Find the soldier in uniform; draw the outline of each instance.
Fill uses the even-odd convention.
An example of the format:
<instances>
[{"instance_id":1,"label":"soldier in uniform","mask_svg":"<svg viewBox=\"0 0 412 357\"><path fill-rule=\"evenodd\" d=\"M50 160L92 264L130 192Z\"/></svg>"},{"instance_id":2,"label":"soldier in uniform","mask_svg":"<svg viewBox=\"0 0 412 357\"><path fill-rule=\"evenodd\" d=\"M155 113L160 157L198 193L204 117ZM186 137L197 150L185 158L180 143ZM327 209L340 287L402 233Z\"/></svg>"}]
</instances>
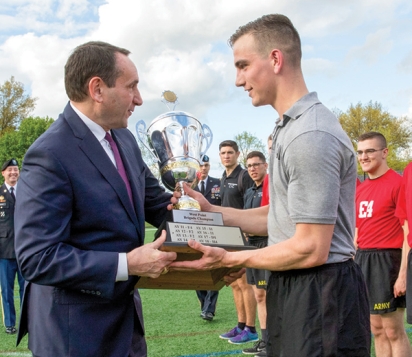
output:
<instances>
[{"instance_id":1,"label":"soldier in uniform","mask_svg":"<svg viewBox=\"0 0 412 357\"><path fill-rule=\"evenodd\" d=\"M16 189L19 176L19 169L17 160L13 158L4 162L1 170L5 181L0 189L0 282L2 301L3 320L7 334L15 334L17 331L15 327L16 323L16 315L14 303L14 285L16 274L20 287L20 300L21 302L24 286L24 280L18 268L14 247L14 218L15 196Z\"/></svg>"}]
</instances>

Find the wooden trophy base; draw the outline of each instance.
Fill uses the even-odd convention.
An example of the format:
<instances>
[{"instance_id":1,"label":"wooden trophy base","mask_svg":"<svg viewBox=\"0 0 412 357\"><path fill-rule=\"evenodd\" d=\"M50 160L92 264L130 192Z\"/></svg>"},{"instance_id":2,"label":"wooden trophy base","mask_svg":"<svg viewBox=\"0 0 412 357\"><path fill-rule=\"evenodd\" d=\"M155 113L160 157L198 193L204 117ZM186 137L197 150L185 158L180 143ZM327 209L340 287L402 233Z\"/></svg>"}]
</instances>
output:
<instances>
[{"instance_id":1,"label":"wooden trophy base","mask_svg":"<svg viewBox=\"0 0 412 357\"><path fill-rule=\"evenodd\" d=\"M224 276L232 272L239 271L241 268L220 268L215 270L205 271L194 270L192 271L178 271L172 270L167 273L156 278L141 277L136 286L137 288L156 289L185 290L219 290L227 284L223 280ZM166 242L159 250L170 252L173 251L177 253L177 257L176 261L188 261L200 259L202 254L197 251L192 249L186 245L184 247L180 245L174 246Z\"/></svg>"}]
</instances>

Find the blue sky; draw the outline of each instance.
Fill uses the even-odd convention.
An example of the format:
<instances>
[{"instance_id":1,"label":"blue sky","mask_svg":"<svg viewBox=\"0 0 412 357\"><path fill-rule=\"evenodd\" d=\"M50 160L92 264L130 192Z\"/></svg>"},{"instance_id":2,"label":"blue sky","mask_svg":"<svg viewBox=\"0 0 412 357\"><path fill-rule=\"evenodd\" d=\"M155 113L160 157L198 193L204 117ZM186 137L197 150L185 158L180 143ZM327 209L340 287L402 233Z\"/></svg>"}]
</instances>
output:
<instances>
[{"instance_id":1,"label":"blue sky","mask_svg":"<svg viewBox=\"0 0 412 357\"><path fill-rule=\"evenodd\" d=\"M148 124L157 116L169 110L160 100L161 92L167 89L175 91L180 101L175 109L189 112L212 128L214 141L208 153L212 160L212 174L219 177L222 171L217 154L219 141L232 138L241 131L248 131L264 141L273 128L277 115L271 107L253 108L246 92L234 86L235 72L231 50L227 44L227 39L239 26L268 13L283 13L291 19L300 33L303 47L303 70L309 90L318 92L320 100L329 107L345 111L351 104L372 102L378 102L393 115L412 117L412 2L408 0L336 0L332 1L320 0L210 0L206 1L190 0L60 0L3 0L0 5L0 84L14 75L38 101L34 115L57 118L68 100L63 86L63 68L70 51L78 45L90 40L102 40L127 48L132 52L131 58L136 63L141 81L140 87L144 103L142 107L136 109L129 121L129 128L134 132L135 123L142 118Z\"/></svg>"}]
</instances>

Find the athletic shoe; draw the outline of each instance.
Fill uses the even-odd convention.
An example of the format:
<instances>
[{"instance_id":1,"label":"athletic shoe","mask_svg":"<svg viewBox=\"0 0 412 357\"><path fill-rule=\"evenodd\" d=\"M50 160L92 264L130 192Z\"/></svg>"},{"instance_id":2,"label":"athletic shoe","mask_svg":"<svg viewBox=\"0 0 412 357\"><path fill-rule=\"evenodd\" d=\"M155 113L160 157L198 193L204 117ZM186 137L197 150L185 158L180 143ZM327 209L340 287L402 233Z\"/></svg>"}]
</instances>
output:
<instances>
[{"instance_id":1,"label":"athletic shoe","mask_svg":"<svg viewBox=\"0 0 412 357\"><path fill-rule=\"evenodd\" d=\"M11 327L6 327L6 333L9 334L15 334L17 333L17 329L13 326L9 326Z\"/></svg>"},{"instance_id":2,"label":"athletic shoe","mask_svg":"<svg viewBox=\"0 0 412 357\"><path fill-rule=\"evenodd\" d=\"M254 357L267 357L266 350L266 348L265 348L256 354L255 355Z\"/></svg>"},{"instance_id":3,"label":"athletic shoe","mask_svg":"<svg viewBox=\"0 0 412 357\"><path fill-rule=\"evenodd\" d=\"M245 354L255 355L266 348L266 344L263 340L259 340L253 345L254 346L249 348L243 349L242 353Z\"/></svg>"},{"instance_id":4,"label":"athletic shoe","mask_svg":"<svg viewBox=\"0 0 412 357\"><path fill-rule=\"evenodd\" d=\"M238 335L228 340L230 341L227 342L234 344L241 344L249 342L253 342L258 341L258 336L257 332L253 333L252 333L248 327L244 327L246 328Z\"/></svg>"},{"instance_id":5,"label":"athletic shoe","mask_svg":"<svg viewBox=\"0 0 412 357\"><path fill-rule=\"evenodd\" d=\"M236 326L237 327L235 327L226 333L220 335L219 337L222 339L226 339L228 340L242 333L243 330L242 330Z\"/></svg>"}]
</instances>

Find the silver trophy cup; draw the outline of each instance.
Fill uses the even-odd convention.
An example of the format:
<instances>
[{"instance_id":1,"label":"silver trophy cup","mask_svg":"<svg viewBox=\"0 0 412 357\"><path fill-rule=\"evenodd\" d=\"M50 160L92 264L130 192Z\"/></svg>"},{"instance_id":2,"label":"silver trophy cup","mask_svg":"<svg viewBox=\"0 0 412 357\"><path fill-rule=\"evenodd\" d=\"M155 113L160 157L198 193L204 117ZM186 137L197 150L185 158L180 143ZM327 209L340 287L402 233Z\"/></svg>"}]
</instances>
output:
<instances>
[{"instance_id":1,"label":"silver trophy cup","mask_svg":"<svg viewBox=\"0 0 412 357\"><path fill-rule=\"evenodd\" d=\"M176 209L193 210L200 210L200 206L198 202L185 194L183 188L183 182L193 182L200 167L200 162L211 145L213 137L211 130L208 126L199 122L195 117L188 113L179 111L175 111L173 106L173 110L160 115L154 119L146 130L146 125L144 121L140 120L136 125L137 137L146 148L150 151L158 163L162 181L166 188L172 191L176 189L177 184L179 184L182 195L175 207ZM176 104L177 98L173 92L166 91L161 95L164 102Z\"/></svg>"}]
</instances>

